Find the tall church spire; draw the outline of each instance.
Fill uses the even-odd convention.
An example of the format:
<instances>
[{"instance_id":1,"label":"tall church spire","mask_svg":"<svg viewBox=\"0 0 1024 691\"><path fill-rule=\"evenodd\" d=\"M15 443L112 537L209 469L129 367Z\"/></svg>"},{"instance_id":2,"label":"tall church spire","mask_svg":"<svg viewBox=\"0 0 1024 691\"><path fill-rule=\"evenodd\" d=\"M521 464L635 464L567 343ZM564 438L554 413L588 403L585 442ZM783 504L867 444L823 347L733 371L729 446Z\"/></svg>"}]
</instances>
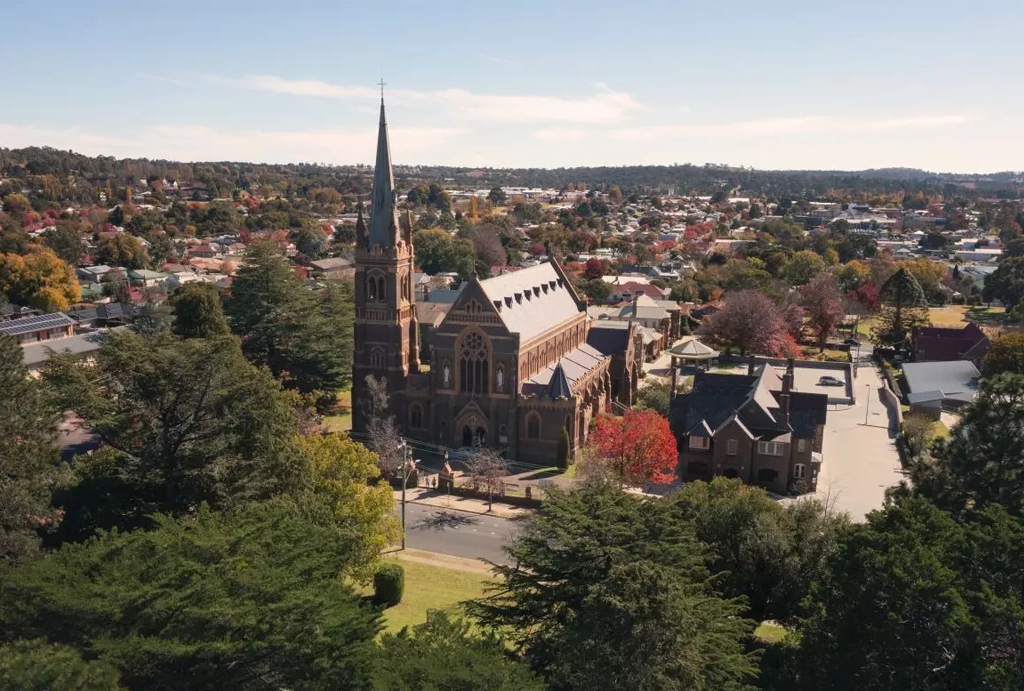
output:
<instances>
[{"instance_id":1,"label":"tall church spire","mask_svg":"<svg viewBox=\"0 0 1024 691\"><path fill-rule=\"evenodd\" d=\"M379 245L383 248L393 247L398 239L399 222L397 208L397 203L388 136L382 87L378 140L372 196L372 207L368 238L368 248Z\"/></svg>"}]
</instances>

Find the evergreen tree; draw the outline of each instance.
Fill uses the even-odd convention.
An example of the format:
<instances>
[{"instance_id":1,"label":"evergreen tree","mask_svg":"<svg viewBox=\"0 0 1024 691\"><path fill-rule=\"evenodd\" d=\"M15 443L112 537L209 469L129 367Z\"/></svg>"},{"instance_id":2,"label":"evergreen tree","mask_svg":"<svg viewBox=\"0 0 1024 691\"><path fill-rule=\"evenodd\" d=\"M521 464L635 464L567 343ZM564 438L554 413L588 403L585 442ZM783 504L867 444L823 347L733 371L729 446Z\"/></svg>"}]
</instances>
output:
<instances>
[{"instance_id":1,"label":"evergreen tree","mask_svg":"<svg viewBox=\"0 0 1024 691\"><path fill-rule=\"evenodd\" d=\"M374 688L378 691L439 691L443 689L455 691L543 691L546 687L524 664L509 659L505 654L503 642L493 635L474 635L468 622L449 618L443 611L429 611L426 623L383 637L374 677Z\"/></svg>"},{"instance_id":2,"label":"evergreen tree","mask_svg":"<svg viewBox=\"0 0 1024 691\"><path fill-rule=\"evenodd\" d=\"M305 286L272 243L261 242L250 245L243 265L235 277L226 311L232 330L242 338L242 350L254 364L266 366L288 386L303 393L318 392L332 394L351 384L352 348L352 331L354 319L354 300L351 286L328 285L322 296L312 292Z\"/></svg>"},{"instance_id":3,"label":"evergreen tree","mask_svg":"<svg viewBox=\"0 0 1024 691\"><path fill-rule=\"evenodd\" d=\"M608 483L590 483L570 494L552 487L542 508L530 518L523 531L508 549L512 565L494 566L502 581L489 597L470 603L468 609L487 625L500 627L536 670L544 674L552 688L569 691L601 688L652 691L704 688L729 691L745 689L755 671L754 657L743 649L742 641L751 634L754 624L742 617L743 603L718 598L704 563L704 550L689 529L672 520L666 503L641 500Z\"/></svg>"},{"instance_id":4,"label":"evergreen tree","mask_svg":"<svg viewBox=\"0 0 1024 691\"><path fill-rule=\"evenodd\" d=\"M799 629L799 646L792 650L789 662L791 679L778 687L803 691L889 691L896 689L919 691L960 691L964 689L1007 691L1024 687L1024 646L1020 645L1024 621L1024 525L997 506L957 519L921 498L909 498L870 514L866 524L853 524L844 530L839 545L808 599L810 614Z\"/></svg>"},{"instance_id":5,"label":"evergreen tree","mask_svg":"<svg viewBox=\"0 0 1024 691\"><path fill-rule=\"evenodd\" d=\"M56 425L58 417L44 399L38 380L29 378L23 359L23 352L15 337L0 334L0 562L9 561L19 562L35 553L38 547L37 530L53 521L54 515L49 503L51 485L54 480L59 456L56 444Z\"/></svg>"},{"instance_id":6,"label":"evergreen tree","mask_svg":"<svg viewBox=\"0 0 1024 691\"><path fill-rule=\"evenodd\" d=\"M873 336L878 342L889 345L901 346L906 343L910 331L915 327L930 324L927 305L923 289L913 274L902 266L884 283L879 291L879 302L881 309Z\"/></svg>"},{"instance_id":7,"label":"evergreen tree","mask_svg":"<svg viewBox=\"0 0 1024 691\"><path fill-rule=\"evenodd\" d=\"M351 550L335 530L315 526L290 507L252 504L222 514L201 506L193 515L177 520L165 515L157 516L152 531L108 532L82 545L67 545L44 559L4 573L0 609L0 633L6 640L43 640L73 647L85 658L98 660L119 670L122 684L131 691L215 689L246 691L257 689L369 689L375 637L380 628L378 612L360 604L360 599L340 577L348 568Z\"/></svg>"},{"instance_id":8,"label":"evergreen tree","mask_svg":"<svg viewBox=\"0 0 1024 691\"><path fill-rule=\"evenodd\" d=\"M218 289L214 284L198 281L185 284L172 295L170 302L174 311L174 319L172 330L177 334L186 338L202 338L227 335L230 331L223 312L222 304Z\"/></svg>"},{"instance_id":9,"label":"evergreen tree","mask_svg":"<svg viewBox=\"0 0 1024 691\"><path fill-rule=\"evenodd\" d=\"M234 337L182 340L168 334L146 339L130 331L114 331L91 365L64 355L55 355L43 372L60 410L74 410L109 449L75 464L80 483L58 497L66 512L61 529L63 539L81 539L99 528L117 526L128 528L149 523L145 516L154 512L187 513L206 501L215 507L295 491L303 481L304 468L293 440L296 419L279 385L265 371L246 362Z\"/></svg>"},{"instance_id":10,"label":"evergreen tree","mask_svg":"<svg viewBox=\"0 0 1024 691\"><path fill-rule=\"evenodd\" d=\"M929 498L948 510L959 512L971 507L978 508L997 503L1016 516L1024 516L1024 375L1004 373L982 381L982 386L972 403L961 409L961 418L952 428L948 437L933 444L931 458L915 459L910 469L913 491Z\"/></svg>"},{"instance_id":11,"label":"evergreen tree","mask_svg":"<svg viewBox=\"0 0 1024 691\"><path fill-rule=\"evenodd\" d=\"M85 661L77 650L69 646L48 643L43 639L17 641L7 645L0 645L0 687L6 691L124 691L119 681L118 669L108 663L94 660Z\"/></svg>"}]
</instances>

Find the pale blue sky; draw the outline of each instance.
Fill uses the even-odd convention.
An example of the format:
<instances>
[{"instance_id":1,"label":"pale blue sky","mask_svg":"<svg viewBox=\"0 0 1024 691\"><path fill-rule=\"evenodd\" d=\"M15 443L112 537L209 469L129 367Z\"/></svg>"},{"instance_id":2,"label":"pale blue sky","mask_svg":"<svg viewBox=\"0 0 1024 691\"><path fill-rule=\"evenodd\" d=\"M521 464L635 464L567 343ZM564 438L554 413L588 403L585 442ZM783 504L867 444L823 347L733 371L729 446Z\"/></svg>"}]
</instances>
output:
<instances>
[{"instance_id":1,"label":"pale blue sky","mask_svg":"<svg viewBox=\"0 0 1024 691\"><path fill-rule=\"evenodd\" d=\"M330 163L372 163L376 129L377 81L383 69L395 163L543 167L714 162L768 168L860 168L896 166L967 172L1024 169L1020 43L1024 2L869 0L686 2L497 2L388 2L244 2L240 0L20 2L0 0L0 64L5 65L0 104L0 146L50 145L95 154L193 160L310 161Z\"/></svg>"}]
</instances>

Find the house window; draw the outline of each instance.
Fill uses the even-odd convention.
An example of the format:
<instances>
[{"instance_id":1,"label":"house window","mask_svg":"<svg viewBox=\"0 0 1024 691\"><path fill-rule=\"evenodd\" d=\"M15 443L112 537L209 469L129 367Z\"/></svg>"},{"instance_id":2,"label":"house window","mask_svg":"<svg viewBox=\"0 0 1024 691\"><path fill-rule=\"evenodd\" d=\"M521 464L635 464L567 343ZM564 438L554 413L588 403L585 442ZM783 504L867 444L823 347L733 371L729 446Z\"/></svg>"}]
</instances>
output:
<instances>
[{"instance_id":1,"label":"house window","mask_svg":"<svg viewBox=\"0 0 1024 691\"><path fill-rule=\"evenodd\" d=\"M540 416L536 412L532 412L527 415L527 438L533 440L540 440Z\"/></svg>"},{"instance_id":2,"label":"house window","mask_svg":"<svg viewBox=\"0 0 1024 691\"><path fill-rule=\"evenodd\" d=\"M487 344L482 334L475 332L470 332L463 339L459 356L460 390L465 393L483 394L488 392L488 366L489 354Z\"/></svg>"},{"instance_id":3,"label":"house window","mask_svg":"<svg viewBox=\"0 0 1024 691\"><path fill-rule=\"evenodd\" d=\"M801 452L805 452L806 448L807 440L805 439L799 439L797 442L797 451L803 453Z\"/></svg>"},{"instance_id":4,"label":"house window","mask_svg":"<svg viewBox=\"0 0 1024 691\"><path fill-rule=\"evenodd\" d=\"M782 456L785 448L785 444L780 442L758 442L758 452L760 455L775 456Z\"/></svg>"},{"instance_id":5,"label":"house window","mask_svg":"<svg viewBox=\"0 0 1024 691\"><path fill-rule=\"evenodd\" d=\"M423 412L421 406L415 402L410 408L410 427L414 429L421 429L423 426Z\"/></svg>"},{"instance_id":6,"label":"house window","mask_svg":"<svg viewBox=\"0 0 1024 691\"><path fill-rule=\"evenodd\" d=\"M806 473L806 468L804 464L794 464L794 478L798 480L804 478Z\"/></svg>"},{"instance_id":7,"label":"house window","mask_svg":"<svg viewBox=\"0 0 1024 691\"><path fill-rule=\"evenodd\" d=\"M708 450L710 447L710 438L706 437L691 435L689 439L689 448L695 450Z\"/></svg>"},{"instance_id":8,"label":"house window","mask_svg":"<svg viewBox=\"0 0 1024 691\"><path fill-rule=\"evenodd\" d=\"M727 450L727 455L737 455L738 451L738 441L734 439L729 439L726 444Z\"/></svg>"}]
</instances>

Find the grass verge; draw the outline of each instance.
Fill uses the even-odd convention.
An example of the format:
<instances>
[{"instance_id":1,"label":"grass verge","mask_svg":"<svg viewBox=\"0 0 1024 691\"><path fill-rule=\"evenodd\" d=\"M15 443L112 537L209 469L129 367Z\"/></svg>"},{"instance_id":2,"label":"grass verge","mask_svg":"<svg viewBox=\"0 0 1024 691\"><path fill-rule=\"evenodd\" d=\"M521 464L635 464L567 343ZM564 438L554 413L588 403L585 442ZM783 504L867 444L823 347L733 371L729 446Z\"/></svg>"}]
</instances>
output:
<instances>
[{"instance_id":1,"label":"grass verge","mask_svg":"<svg viewBox=\"0 0 1024 691\"><path fill-rule=\"evenodd\" d=\"M462 613L461 603L482 596L484 592L484 585L491 580L488 576L438 565L395 559L405 570L405 590L401 603L384 611L383 615L387 632L396 632L407 626L414 626L425 622L428 610L444 610L454 614ZM372 587L366 590L366 594L372 593Z\"/></svg>"},{"instance_id":2,"label":"grass verge","mask_svg":"<svg viewBox=\"0 0 1024 691\"><path fill-rule=\"evenodd\" d=\"M785 638L788 632L784 627L768 623L762 623L754 630L754 637L760 641L767 643L779 643Z\"/></svg>"}]
</instances>

